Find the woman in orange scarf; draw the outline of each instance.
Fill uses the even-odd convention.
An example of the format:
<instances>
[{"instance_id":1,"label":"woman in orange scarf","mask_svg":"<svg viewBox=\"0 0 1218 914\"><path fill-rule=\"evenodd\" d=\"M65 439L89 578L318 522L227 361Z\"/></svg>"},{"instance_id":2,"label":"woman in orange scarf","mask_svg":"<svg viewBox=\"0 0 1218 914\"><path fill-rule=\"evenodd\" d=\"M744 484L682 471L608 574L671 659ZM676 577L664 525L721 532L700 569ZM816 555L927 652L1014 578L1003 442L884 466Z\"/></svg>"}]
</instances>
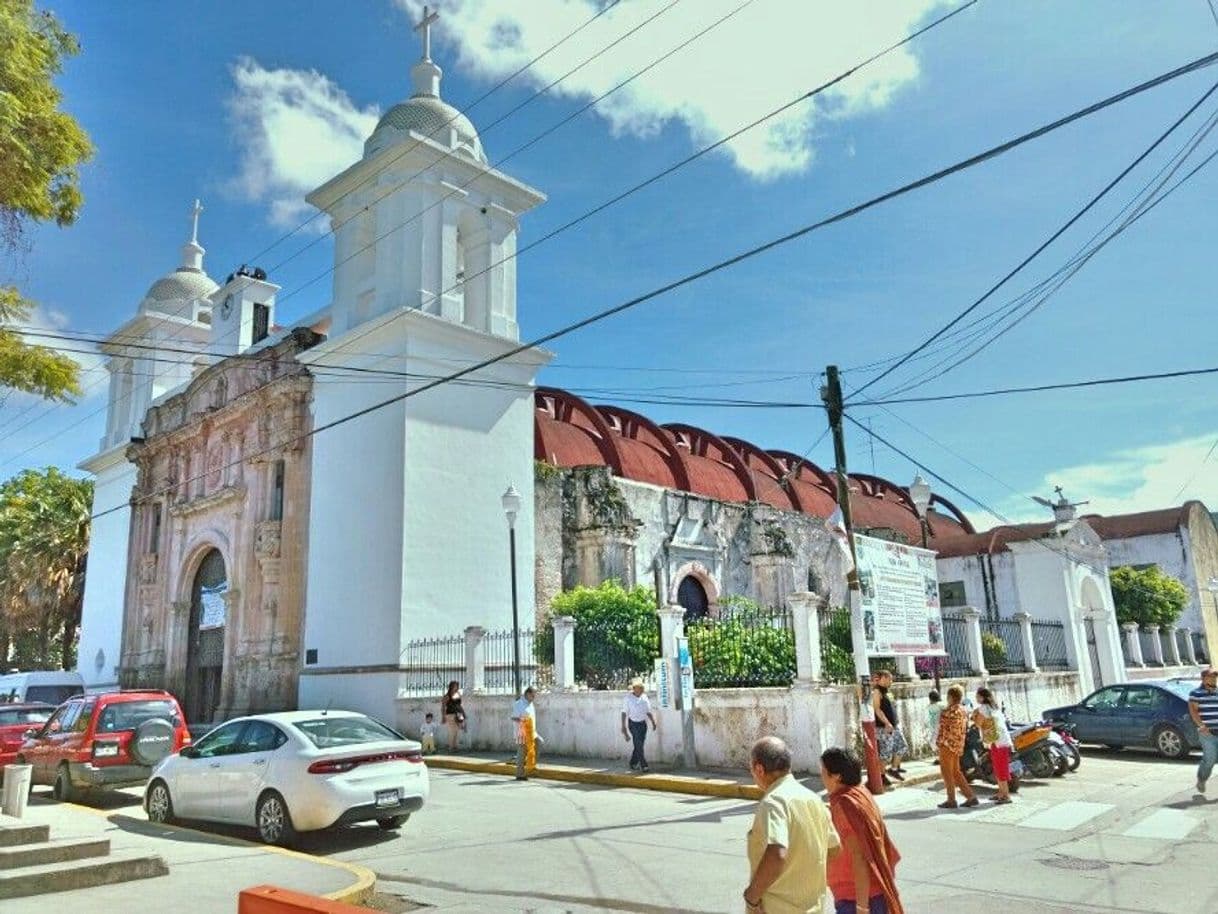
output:
<instances>
[{"instance_id":1,"label":"woman in orange scarf","mask_svg":"<svg viewBox=\"0 0 1218 914\"><path fill-rule=\"evenodd\" d=\"M862 767L856 755L845 748L830 748L821 755L821 778L829 793L830 814L841 841L841 849L828 859L827 880L835 900L835 914L905 914L895 884L895 867L901 858L889 835L878 807L868 791L862 787Z\"/></svg>"}]
</instances>

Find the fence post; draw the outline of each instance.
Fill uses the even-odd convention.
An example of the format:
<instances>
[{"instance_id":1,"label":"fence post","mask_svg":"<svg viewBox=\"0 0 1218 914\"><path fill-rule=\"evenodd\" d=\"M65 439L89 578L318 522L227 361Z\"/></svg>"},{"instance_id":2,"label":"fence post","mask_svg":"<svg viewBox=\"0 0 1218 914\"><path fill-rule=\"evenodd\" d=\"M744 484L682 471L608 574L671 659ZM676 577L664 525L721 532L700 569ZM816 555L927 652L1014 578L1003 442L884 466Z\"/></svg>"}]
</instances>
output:
<instances>
[{"instance_id":1,"label":"fence post","mask_svg":"<svg viewBox=\"0 0 1218 914\"><path fill-rule=\"evenodd\" d=\"M1150 641L1151 645L1151 655L1150 660L1161 667L1165 665L1165 661L1162 642L1159 625L1148 625L1145 630L1151 635Z\"/></svg>"},{"instance_id":2,"label":"fence post","mask_svg":"<svg viewBox=\"0 0 1218 914\"><path fill-rule=\"evenodd\" d=\"M1197 660L1195 648L1195 644L1192 631L1188 628L1180 629L1183 634L1185 642L1185 654L1183 659L1190 665L1197 665Z\"/></svg>"},{"instance_id":3,"label":"fence post","mask_svg":"<svg viewBox=\"0 0 1218 914\"><path fill-rule=\"evenodd\" d=\"M569 616L559 616L552 619L554 635L554 663L555 689L562 691L574 690L575 685L574 634L577 620Z\"/></svg>"},{"instance_id":4,"label":"fence post","mask_svg":"<svg viewBox=\"0 0 1218 914\"><path fill-rule=\"evenodd\" d=\"M804 683L821 681L822 675L819 618L819 610L822 600L818 595L810 592L798 592L788 595L788 602L791 608L794 633L796 660L796 679Z\"/></svg>"},{"instance_id":5,"label":"fence post","mask_svg":"<svg viewBox=\"0 0 1218 914\"><path fill-rule=\"evenodd\" d=\"M1144 668L1146 665L1143 657L1137 624L1132 622L1122 624L1127 649L1127 662L1130 666Z\"/></svg>"},{"instance_id":6,"label":"fence post","mask_svg":"<svg viewBox=\"0 0 1218 914\"><path fill-rule=\"evenodd\" d=\"M465 640L465 678L470 690L474 692L481 692L485 690L485 649L484 645L485 631L481 626L469 626L464 630Z\"/></svg>"},{"instance_id":7,"label":"fence post","mask_svg":"<svg viewBox=\"0 0 1218 914\"><path fill-rule=\"evenodd\" d=\"M1166 657L1172 666L1179 666L1181 662L1177 637L1177 627L1173 624L1164 626L1162 640L1166 640L1168 645L1168 651Z\"/></svg>"},{"instance_id":8,"label":"fence post","mask_svg":"<svg viewBox=\"0 0 1218 914\"><path fill-rule=\"evenodd\" d=\"M1020 633L1026 672L1035 673L1039 672L1039 665L1037 661L1031 614L1025 612L1018 612L1013 615L1020 628Z\"/></svg>"},{"instance_id":9,"label":"fence post","mask_svg":"<svg viewBox=\"0 0 1218 914\"><path fill-rule=\"evenodd\" d=\"M683 623L685 612L685 608L677 604L670 604L656 610L660 621L660 654L663 659L676 659L676 638L683 636Z\"/></svg>"},{"instance_id":10,"label":"fence post","mask_svg":"<svg viewBox=\"0 0 1218 914\"><path fill-rule=\"evenodd\" d=\"M988 671L985 667L980 625L981 613L973 607L962 607L961 614L966 623L966 642L970 664L977 675L983 678L988 676Z\"/></svg>"}]
</instances>

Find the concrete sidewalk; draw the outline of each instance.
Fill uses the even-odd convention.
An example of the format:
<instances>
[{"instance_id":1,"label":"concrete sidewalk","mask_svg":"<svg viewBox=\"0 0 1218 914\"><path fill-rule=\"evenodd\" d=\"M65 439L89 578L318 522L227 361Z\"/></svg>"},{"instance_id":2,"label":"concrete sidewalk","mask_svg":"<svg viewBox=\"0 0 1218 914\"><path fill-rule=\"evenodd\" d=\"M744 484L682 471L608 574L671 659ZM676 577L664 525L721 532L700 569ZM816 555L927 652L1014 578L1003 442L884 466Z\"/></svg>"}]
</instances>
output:
<instances>
[{"instance_id":1,"label":"concrete sidewalk","mask_svg":"<svg viewBox=\"0 0 1218 914\"><path fill-rule=\"evenodd\" d=\"M53 802L36 791L22 821L49 825L52 839L109 838L112 854L131 853L160 855L168 865L168 875L146 880L5 900L3 914L45 914L51 907L69 910L124 910L134 898L162 900L155 909L189 910L194 914L235 914L239 891L264 883L358 904L373 892L375 874L361 866L265 846L222 833L153 824L145 819L137 795L118 791L100 796L98 808Z\"/></svg>"},{"instance_id":2,"label":"concrete sidewalk","mask_svg":"<svg viewBox=\"0 0 1218 914\"><path fill-rule=\"evenodd\" d=\"M704 796L755 800L761 798L761 791L754 785L749 772L718 769L689 770L653 764L647 774L633 772L620 761L542 756L532 776L539 779L574 782L618 788L628 788ZM506 753L471 751L456 755L440 754L428 755L425 760L428 767L492 775L515 776L515 766ZM905 762L906 776L905 785L925 784L940 778L937 765L928 761ZM813 773L797 772L802 783L818 792L824 790L819 777Z\"/></svg>"}]
</instances>

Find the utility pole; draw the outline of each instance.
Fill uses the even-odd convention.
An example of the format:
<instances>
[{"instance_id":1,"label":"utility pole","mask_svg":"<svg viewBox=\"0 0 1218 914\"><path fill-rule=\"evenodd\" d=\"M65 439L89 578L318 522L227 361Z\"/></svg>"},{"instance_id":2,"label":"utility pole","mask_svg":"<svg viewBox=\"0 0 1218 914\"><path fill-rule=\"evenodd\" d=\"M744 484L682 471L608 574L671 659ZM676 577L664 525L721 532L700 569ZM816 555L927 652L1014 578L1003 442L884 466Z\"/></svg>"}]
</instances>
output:
<instances>
[{"instance_id":1,"label":"utility pole","mask_svg":"<svg viewBox=\"0 0 1218 914\"><path fill-rule=\"evenodd\" d=\"M856 670L860 716L863 732L869 791L881 795L884 791L882 767L877 748L875 719L870 700L869 658L867 652L851 512L843 422L844 408L838 366L829 364L826 369L826 384L822 392L834 445L835 467L838 492L838 505L841 510L852 562L847 578L854 664Z\"/></svg>"}]
</instances>

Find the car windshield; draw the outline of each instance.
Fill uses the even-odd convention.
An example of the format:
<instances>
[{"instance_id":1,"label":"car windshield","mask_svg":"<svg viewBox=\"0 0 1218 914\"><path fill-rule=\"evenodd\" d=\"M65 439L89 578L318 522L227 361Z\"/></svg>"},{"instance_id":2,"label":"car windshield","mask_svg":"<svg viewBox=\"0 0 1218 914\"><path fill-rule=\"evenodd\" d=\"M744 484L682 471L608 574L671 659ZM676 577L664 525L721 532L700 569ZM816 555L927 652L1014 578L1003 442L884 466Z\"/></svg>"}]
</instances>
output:
<instances>
[{"instance_id":1,"label":"car windshield","mask_svg":"<svg viewBox=\"0 0 1218 914\"><path fill-rule=\"evenodd\" d=\"M134 730L147 720L160 718L168 720L177 727L178 721L174 703L167 700L139 700L109 704L102 711L98 720L97 731L103 733Z\"/></svg>"},{"instance_id":2,"label":"car windshield","mask_svg":"<svg viewBox=\"0 0 1218 914\"><path fill-rule=\"evenodd\" d=\"M54 708L38 709L8 709L0 708L0 726L27 724L43 724L48 720Z\"/></svg>"},{"instance_id":3,"label":"car windshield","mask_svg":"<svg viewBox=\"0 0 1218 914\"><path fill-rule=\"evenodd\" d=\"M399 734L380 723L365 716L343 716L341 717L327 717L294 722L294 726L303 733L310 742L318 748L331 748L373 742L403 739Z\"/></svg>"}]
</instances>

